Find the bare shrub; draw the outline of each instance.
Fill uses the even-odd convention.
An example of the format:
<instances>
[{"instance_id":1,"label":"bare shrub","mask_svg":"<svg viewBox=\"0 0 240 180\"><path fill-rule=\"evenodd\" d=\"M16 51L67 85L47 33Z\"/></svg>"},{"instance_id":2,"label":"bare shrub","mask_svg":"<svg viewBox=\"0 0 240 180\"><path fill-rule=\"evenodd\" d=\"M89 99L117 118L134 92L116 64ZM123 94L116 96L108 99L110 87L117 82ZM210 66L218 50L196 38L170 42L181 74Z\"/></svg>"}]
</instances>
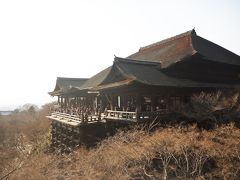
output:
<instances>
[{"instance_id":1,"label":"bare shrub","mask_svg":"<svg viewBox=\"0 0 240 180\"><path fill-rule=\"evenodd\" d=\"M49 125L50 123L45 117L47 110L43 108L41 111L34 111L31 107L31 111L16 112L10 115L6 116L1 116L0 119L1 123L0 124L1 133L0 144L0 177L9 173L14 170L14 171L22 167L34 153L39 152L45 151L48 146L50 142L49 135Z\"/></svg>"},{"instance_id":2,"label":"bare shrub","mask_svg":"<svg viewBox=\"0 0 240 180\"><path fill-rule=\"evenodd\" d=\"M19 113L6 117L1 117L1 122L0 127L2 136L0 146L0 178L10 174L11 179L117 179L223 179L237 179L240 175L240 129L236 127L234 123L231 123L220 126L211 131L204 130L200 131L194 125L187 128L178 126L165 128L160 127L154 131L151 130L155 128L155 123L139 127L126 131L120 131L115 135L104 140L97 147L90 149L83 147L69 154L57 154L45 153L50 141L49 134L49 122L45 117L49 110L49 105L45 108L38 112L32 113L25 112ZM191 109L186 113L193 113L193 118L200 117L199 114L204 113L201 115L208 117L208 113L211 115L216 112L216 108L222 100L226 103L226 98L225 101L221 92L220 95L216 95L196 97L195 102L199 102ZM238 106L236 99L237 94L230 102L234 102L221 112L237 112ZM207 98L209 102L200 102ZM206 108L208 112L204 115Z\"/></svg>"},{"instance_id":3,"label":"bare shrub","mask_svg":"<svg viewBox=\"0 0 240 180\"><path fill-rule=\"evenodd\" d=\"M182 105L181 107L177 109L177 113L178 112L183 115L186 119L195 121L200 129L212 129L219 125L225 124L230 122L234 122L238 123L239 119L240 109L239 101L240 103L239 91L234 91L226 90L224 91L219 91L215 93L206 93L202 92L198 94L193 95L189 104Z\"/></svg>"},{"instance_id":4,"label":"bare shrub","mask_svg":"<svg viewBox=\"0 0 240 180\"><path fill-rule=\"evenodd\" d=\"M186 179L222 178L235 179L239 176L240 166L239 152L240 146L239 142L240 136L240 130L232 124L220 127L212 131L197 131L193 128L184 129L174 128L163 128L150 133L141 130L119 131L116 135L105 140L95 148L89 149L82 147L78 150L66 155L62 155L46 154L41 151L31 154L24 163L21 168L14 172L11 177L14 179L21 179L29 174L28 179L46 179L46 177L52 179L135 179L171 179L175 178Z\"/></svg>"}]
</instances>

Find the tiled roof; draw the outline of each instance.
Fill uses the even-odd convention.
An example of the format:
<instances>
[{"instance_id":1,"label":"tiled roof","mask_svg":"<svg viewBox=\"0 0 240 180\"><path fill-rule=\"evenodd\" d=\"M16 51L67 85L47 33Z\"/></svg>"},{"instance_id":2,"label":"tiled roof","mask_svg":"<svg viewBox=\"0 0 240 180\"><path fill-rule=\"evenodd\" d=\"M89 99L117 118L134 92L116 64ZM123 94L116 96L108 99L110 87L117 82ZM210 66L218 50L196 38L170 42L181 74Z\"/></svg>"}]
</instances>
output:
<instances>
[{"instance_id":1,"label":"tiled roof","mask_svg":"<svg viewBox=\"0 0 240 180\"><path fill-rule=\"evenodd\" d=\"M55 87L53 91L48 94L53 95L57 95L62 93L73 87L79 87L83 85L88 79L86 78L71 78L61 77L57 77L56 83Z\"/></svg>"},{"instance_id":2,"label":"tiled roof","mask_svg":"<svg viewBox=\"0 0 240 180\"><path fill-rule=\"evenodd\" d=\"M240 87L240 86L239 82L233 83L232 84L218 83L200 82L188 79L182 79L174 77L169 76L162 72L162 71L159 67L159 63L157 62L151 62L121 58L116 57L113 66L117 70L108 75L110 76L114 76L114 73L119 73L119 72L125 77L125 81L120 81L119 83L114 81L110 82L107 84L101 84L97 87L93 89L102 89L115 88L120 86L123 86L125 82L126 85L130 83L135 82L150 86L169 87L175 87L208 88L227 88Z\"/></svg>"},{"instance_id":3,"label":"tiled roof","mask_svg":"<svg viewBox=\"0 0 240 180\"><path fill-rule=\"evenodd\" d=\"M240 65L240 57L237 55L218 45L201 37L196 34L195 30L191 30L173 37L152 44L141 48L140 47L139 51L129 56L127 58L138 60L143 60L159 62L163 68L167 67L170 65L180 61L185 58L193 55L197 53L201 55L208 60L224 63L236 65Z\"/></svg>"}]
</instances>

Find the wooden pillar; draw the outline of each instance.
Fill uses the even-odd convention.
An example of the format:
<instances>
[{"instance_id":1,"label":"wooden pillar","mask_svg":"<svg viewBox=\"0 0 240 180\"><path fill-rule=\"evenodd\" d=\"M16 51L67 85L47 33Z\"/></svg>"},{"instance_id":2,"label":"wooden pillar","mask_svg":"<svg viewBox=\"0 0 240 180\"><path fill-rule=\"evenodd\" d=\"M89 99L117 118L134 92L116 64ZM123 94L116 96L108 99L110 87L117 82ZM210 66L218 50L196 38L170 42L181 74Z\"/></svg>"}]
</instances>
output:
<instances>
[{"instance_id":1,"label":"wooden pillar","mask_svg":"<svg viewBox=\"0 0 240 180\"><path fill-rule=\"evenodd\" d=\"M60 100L60 105L62 109L63 107L63 97L61 97Z\"/></svg>"},{"instance_id":2,"label":"wooden pillar","mask_svg":"<svg viewBox=\"0 0 240 180\"><path fill-rule=\"evenodd\" d=\"M122 107L121 103L122 99L120 95L118 96L117 97L117 107L120 108Z\"/></svg>"},{"instance_id":3,"label":"wooden pillar","mask_svg":"<svg viewBox=\"0 0 240 180\"><path fill-rule=\"evenodd\" d=\"M126 111L127 107L127 98L125 94L124 96L123 94L121 104L123 112L124 111Z\"/></svg>"},{"instance_id":4,"label":"wooden pillar","mask_svg":"<svg viewBox=\"0 0 240 180\"><path fill-rule=\"evenodd\" d=\"M69 97L66 97L67 102L66 100L67 107L71 106L70 105L70 101Z\"/></svg>"},{"instance_id":5,"label":"wooden pillar","mask_svg":"<svg viewBox=\"0 0 240 180\"><path fill-rule=\"evenodd\" d=\"M77 97L74 97L74 105L73 105L75 109L77 106Z\"/></svg>"},{"instance_id":6,"label":"wooden pillar","mask_svg":"<svg viewBox=\"0 0 240 180\"><path fill-rule=\"evenodd\" d=\"M80 97L77 97L76 107L79 107L80 105Z\"/></svg>"},{"instance_id":7,"label":"wooden pillar","mask_svg":"<svg viewBox=\"0 0 240 180\"><path fill-rule=\"evenodd\" d=\"M140 119L141 105L141 96L142 95L138 94L136 96L136 115L138 121Z\"/></svg>"},{"instance_id":8,"label":"wooden pillar","mask_svg":"<svg viewBox=\"0 0 240 180\"><path fill-rule=\"evenodd\" d=\"M171 97L168 93L166 96L166 108L169 110L171 107L171 101L170 97Z\"/></svg>"},{"instance_id":9,"label":"wooden pillar","mask_svg":"<svg viewBox=\"0 0 240 180\"><path fill-rule=\"evenodd\" d=\"M155 96L151 96L151 112L154 112L156 109L156 97Z\"/></svg>"},{"instance_id":10,"label":"wooden pillar","mask_svg":"<svg viewBox=\"0 0 240 180\"><path fill-rule=\"evenodd\" d=\"M98 102L99 104L98 100L98 96L96 96L95 99L95 107L97 110L98 106Z\"/></svg>"},{"instance_id":11,"label":"wooden pillar","mask_svg":"<svg viewBox=\"0 0 240 180\"><path fill-rule=\"evenodd\" d=\"M65 96L64 98L64 106L66 109L67 105L67 100Z\"/></svg>"},{"instance_id":12,"label":"wooden pillar","mask_svg":"<svg viewBox=\"0 0 240 180\"><path fill-rule=\"evenodd\" d=\"M85 106L87 107L89 104L89 96L86 96L85 101Z\"/></svg>"},{"instance_id":13,"label":"wooden pillar","mask_svg":"<svg viewBox=\"0 0 240 180\"><path fill-rule=\"evenodd\" d=\"M113 110L114 110L114 107L113 103L114 99L113 101L113 96L111 94L110 99L110 109Z\"/></svg>"}]
</instances>

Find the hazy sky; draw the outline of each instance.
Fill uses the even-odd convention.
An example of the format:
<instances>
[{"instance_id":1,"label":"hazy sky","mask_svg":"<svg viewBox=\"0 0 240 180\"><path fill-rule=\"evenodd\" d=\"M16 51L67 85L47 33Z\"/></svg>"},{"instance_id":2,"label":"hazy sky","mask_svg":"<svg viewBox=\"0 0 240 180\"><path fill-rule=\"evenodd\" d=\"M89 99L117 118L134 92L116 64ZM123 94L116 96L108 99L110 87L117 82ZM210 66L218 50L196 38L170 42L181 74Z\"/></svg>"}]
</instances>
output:
<instances>
[{"instance_id":1,"label":"hazy sky","mask_svg":"<svg viewBox=\"0 0 240 180\"><path fill-rule=\"evenodd\" d=\"M137 51L141 47L195 28L198 35L210 40L240 55L240 0L165 0L75 0L68 0L64 1L60 0L14 0L0 0L0 60L1 64L0 77L0 109L13 108L26 103L42 104L54 100L46 93L53 90L57 76L66 77L90 77L106 67L112 64L114 55L125 57Z\"/></svg>"}]
</instances>

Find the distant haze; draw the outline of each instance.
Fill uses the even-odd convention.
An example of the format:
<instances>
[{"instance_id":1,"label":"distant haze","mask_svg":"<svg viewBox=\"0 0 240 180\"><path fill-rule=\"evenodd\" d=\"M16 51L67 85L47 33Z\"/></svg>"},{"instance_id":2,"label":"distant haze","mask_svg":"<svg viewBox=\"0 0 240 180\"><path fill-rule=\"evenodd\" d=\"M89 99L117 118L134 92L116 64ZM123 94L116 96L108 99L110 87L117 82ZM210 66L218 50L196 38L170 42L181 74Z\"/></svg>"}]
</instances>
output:
<instances>
[{"instance_id":1,"label":"distant haze","mask_svg":"<svg viewBox=\"0 0 240 180\"><path fill-rule=\"evenodd\" d=\"M0 111L0 115L8 115L12 113L12 111Z\"/></svg>"},{"instance_id":2,"label":"distant haze","mask_svg":"<svg viewBox=\"0 0 240 180\"><path fill-rule=\"evenodd\" d=\"M90 77L105 68L111 65L115 54L120 57L125 57L137 51L141 47L181 33L192 29L195 27L197 34L218 44L240 55L240 38L239 34L240 30L240 1L236 0L203 0L199 1L191 0L170 0L166 1L156 0L123 0L119 1L107 0L74 0L70 1L56 0L43 0L39 1L27 0L8 0L6 1L0 1L0 59L1 63L0 78L1 85L0 94L0 110L11 110L23 104L30 103L41 105L53 100L47 93L54 89L56 77Z\"/></svg>"},{"instance_id":3,"label":"distant haze","mask_svg":"<svg viewBox=\"0 0 240 180\"><path fill-rule=\"evenodd\" d=\"M10 105L6 106L8 105L4 106L0 106L0 111L12 111L17 108L16 106L12 105L13 106Z\"/></svg>"}]
</instances>

